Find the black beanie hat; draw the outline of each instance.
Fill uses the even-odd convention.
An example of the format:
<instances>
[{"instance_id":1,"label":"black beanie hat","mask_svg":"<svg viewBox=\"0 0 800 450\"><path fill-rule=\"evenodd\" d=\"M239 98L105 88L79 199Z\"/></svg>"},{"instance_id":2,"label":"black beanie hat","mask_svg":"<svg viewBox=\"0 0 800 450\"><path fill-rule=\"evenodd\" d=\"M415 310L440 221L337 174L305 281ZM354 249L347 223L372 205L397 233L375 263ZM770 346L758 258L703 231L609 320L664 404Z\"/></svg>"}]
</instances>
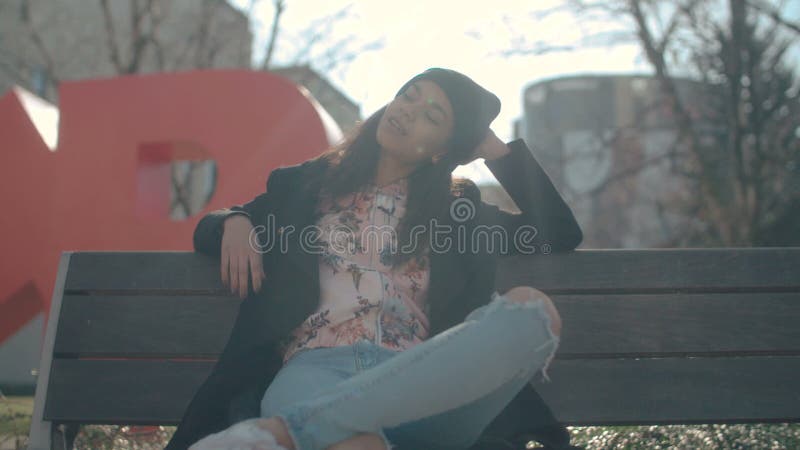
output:
<instances>
[{"instance_id":1,"label":"black beanie hat","mask_svg":"<svg viewBox=\"0 0 800 450\"><path fill-rule=\"evenodd\" d=\"M435 82L446 94L453 108L454 122L452 141L453 145L452 149L442 158L448 166L453 167L465 163L488 132L490 123L497 117L501 108L501 103L498 97L462 73L449 69L433 67L415 76L405 83L396 94L395 98L402 94L414 81L425 79Z\"/></svg>"}]
</instances>

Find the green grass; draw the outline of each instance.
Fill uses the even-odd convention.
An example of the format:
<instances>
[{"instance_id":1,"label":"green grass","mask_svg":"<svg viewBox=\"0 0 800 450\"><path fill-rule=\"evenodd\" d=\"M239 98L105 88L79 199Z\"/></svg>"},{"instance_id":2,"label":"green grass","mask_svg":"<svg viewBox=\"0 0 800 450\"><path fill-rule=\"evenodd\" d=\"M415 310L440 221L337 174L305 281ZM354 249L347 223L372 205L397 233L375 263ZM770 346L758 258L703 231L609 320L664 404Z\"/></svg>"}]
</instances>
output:
<instances>
[{"instance_id":1,"label":"green grass","mask_svg":"<svg viewBox=\"0 0 800 450\"><path fill-rule=\"evenodd\" d=\"M0 449L8 449L25 448L30 425L30 420L33 408L33 397L19 397L13 396L5 397L0 392Z\"/></svg>"},{"instance_id":2,"label":"green grass","mask_svg":"<svg viewBox=\"0 0 800 450\"><path fill-rule=\"evenodd\" d=\"M691 449L716 450L800 450L800 424L742 424L738 425L686 425L652 426L584 427L568 427L574 444L582 445L591 450L687 450ZM162 449L174 431L174 427L159 427L150 433L136 433L135 429L125 426L106 426L93 425L82 427L75 443L76 449ZM4 397L0 393L0 450L25 448L33 406L33 397Z\"/></svg>"},{"instance_id":3,"label":"green grass","mask_svg":"<svg viewBox=\"0 0 800 450\"><path fill-rule=\"evenodd\" d=\"M2 402L2 406L0 409L0 435L14 434L19 433L27 434L30 424L30 419L33 407L33 397L6 397Z\"/></svg>"}]
</instances>

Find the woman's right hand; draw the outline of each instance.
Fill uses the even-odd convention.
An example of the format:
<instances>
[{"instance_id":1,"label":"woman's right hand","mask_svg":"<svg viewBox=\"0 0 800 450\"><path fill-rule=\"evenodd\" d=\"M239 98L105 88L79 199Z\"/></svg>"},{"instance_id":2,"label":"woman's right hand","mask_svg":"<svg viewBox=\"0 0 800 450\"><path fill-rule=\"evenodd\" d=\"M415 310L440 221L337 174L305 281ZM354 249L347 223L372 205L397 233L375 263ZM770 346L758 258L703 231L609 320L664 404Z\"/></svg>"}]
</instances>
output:
<instances>
[{"instance_id":1,"label":"woman's right hand","mask_svg":"<svg viewBox=\"0 0 800 450\"><path fill-rule=\"evenodd\" d=\"M250 236L253 229L253 225L247 216L236 214L226 219L223 223L223 230L221 248L221 276L223 284L230 289L231 293L236 294L243 299L248 296L248 274L252 280L254 293L261 289L261 281L266 277L262 265L262 256L250 242Z\"/></svg>"}]
</instances>

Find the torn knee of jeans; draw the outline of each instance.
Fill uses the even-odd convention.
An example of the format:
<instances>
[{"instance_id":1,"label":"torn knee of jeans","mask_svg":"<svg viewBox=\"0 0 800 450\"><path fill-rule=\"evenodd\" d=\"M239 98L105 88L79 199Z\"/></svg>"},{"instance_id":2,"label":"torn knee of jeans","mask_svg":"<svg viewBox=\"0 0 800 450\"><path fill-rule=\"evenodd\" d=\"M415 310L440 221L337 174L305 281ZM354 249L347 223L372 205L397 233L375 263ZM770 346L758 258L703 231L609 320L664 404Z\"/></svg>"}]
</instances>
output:
<instances>
[{"instance_id":1,"label":"torn knee of jeans","mask_svg":"<svg viewBox=\"0 0 800 450\"><path fill-rule=\"evenodd\" d=\"M541 291L529 286L517 286L507 291L502 295L510 300L510 301L520 303L537 303L544 298L546 299L547 295Z\"/></svg>"},{"instance_id":2,"label":"torn knee of jeans","mask_svg":"<svg viewBox=\"0 0 800 450\"><path fill-rule=\"evenodd\" d=\"M560 317L553 317L548 306L549 298L536 297L519 301L514 301L506 295L497 295L493 297L503 308L512 310L517 309L529 309L536 310L543 321L547 330L550 341L560 342L561 326L561 322Z\"/></svg>"},{"instance_id":3,"label":"torn knee of jeans","mask_svg":"<svg viewBox=\"0 0 800 450\"><path fill-rule=\"evenodd\" d=\"M538 294L542 293L532 288L527 288L517 287L509 290L502 294L494 293L493 298L495 299L499 297L503 299L507 306L513 309L522 308L531 308L544 307L545 296Z\"/></svg>"},{"instance_id":4,"label":"torn knee of jeans","mask_svg":"<svg viewBox=\"0 0 800 450\"><path fill-rule=\"evenodd\" d=\"M506 299L508 306L512 309L527 307L543 309L547 316L547 322L549 327L553 334L560 336L561 332L561 321L557 314L552 312L554 308L548 296L543 292L529 286L519 286L508 290L502 297Z\"/></svg>"}]
</instances>

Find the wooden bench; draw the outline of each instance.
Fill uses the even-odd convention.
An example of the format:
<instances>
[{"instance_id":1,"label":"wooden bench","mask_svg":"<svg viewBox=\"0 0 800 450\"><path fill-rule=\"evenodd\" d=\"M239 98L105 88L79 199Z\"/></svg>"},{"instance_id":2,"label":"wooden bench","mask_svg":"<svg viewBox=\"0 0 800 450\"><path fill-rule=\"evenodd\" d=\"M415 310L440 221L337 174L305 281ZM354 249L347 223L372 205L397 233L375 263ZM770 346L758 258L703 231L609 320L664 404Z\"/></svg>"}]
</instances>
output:
<instances>
[{"instance_id":1,"label":"wooden bench","mask_svg":"<svg viewBox=\"0 0 800 450\"><path fill-rule=\"evenodd\" d=\"M798 422L800 413L800 248L722 248L712 249L579 250L568 254L502 257L500 262L497 287L501 292L515 285L532 285L549 294L560 311L564 325L561 347L549 371L552 383L534 382L559 419L568 425ZM219 279L218 263L206 256L187 252L88 253L63 253L56 283L39 372L30 442L32 449L69 448L79 424L177 424L194 391L205 378L226 341L240 300L226 291Z\"/></svg>"}]
</instances>

